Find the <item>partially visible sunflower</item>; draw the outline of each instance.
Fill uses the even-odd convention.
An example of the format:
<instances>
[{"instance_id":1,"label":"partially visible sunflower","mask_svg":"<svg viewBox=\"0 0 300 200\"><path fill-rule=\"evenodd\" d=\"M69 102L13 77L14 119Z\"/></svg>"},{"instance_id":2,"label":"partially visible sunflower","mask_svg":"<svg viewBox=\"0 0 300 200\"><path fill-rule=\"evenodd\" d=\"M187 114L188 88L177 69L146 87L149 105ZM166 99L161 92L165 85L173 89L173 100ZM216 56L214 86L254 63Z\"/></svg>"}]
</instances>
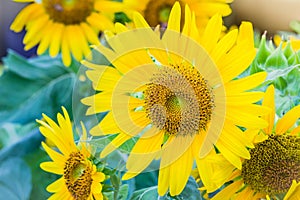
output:
<instances>
[{"instance_id":1,"label":"partially visible sunflower","mask_svg":"<svg viewBox=\"0 0 300 200\"><path fill-rule=\"evenodd\" d=\"M195 20L195 16L186 5L185 10L185 22L181 33L181 7L177 1L171 10L167 28L161 37L159 30L153 30L139 13L135 13L133 19L136 29L130 30L120 24L116 24L117 35L107 32L106 37L110 48L100 45L94 49L100 51L115 67L98 65L89 60L82 63L88 67L87 75L91 80L97 93L92 96L84 98L82 102L88 107L87 115L109 111L102 121L89 132L93 135L114 134L119 133L113 140L100 154L104 157L135 136L139 138L131 151L126 166L128 170L122 179L129 179L142 172L156 158L161 158L158 182L158 194L163 195L170 189L170 195L177 195L181 193L186 184L195 159L202 177L206 176L206 169L202 159L216 146L225 157L237 167L241 168L241 158L251 158L247 148L253 146L239 127L252 128L263 128L267 126L267 122L259 117L270 110L254 103L260 100L263 96L264 92L252 92L248 91L262 83L266 77L266 73L262 72L241 79L235 78L248 67L255 55L252 24L248 22L243 22L239 29L233 30L221 38L222 22L222 15L215 15L209 22L203 34L199 35Z\"/></svg>"},{"instance_id":2,"label":"partially visible sunflower","mask_svg":"<svg viewBox=\"0 0 300 200\"><path fill-rule=\"evenodd\" d=\"M158 24L163 25L167 23L172 6L177 1L179 2L184 13L184 6L187 5L191 8L191 11L195 13L196 19L196 23L200 31L203 30L208 22L209 18L218 13L223 16L227 16L231 14L231 9L229 5L234 0L158 0L160 1L154 0L123 0L124 4L136 10L142 14L150 26L154 27L158 25ZM183 26L184 20L184 15L183 13L181 22Z\"/></svg>"},{"instance_id":3,"label":"partially visible sunflower","mask_svg":"<svg viewBox=\"0 0 300 200\"><path fill-rule=\"evenodd\" d=\"M281 36L279 35L275 35L273 40L274 40L275 45L278 46L282 43L282 47L285 48L288 42L289 42L293 50L296 51L300 50L300 39L293 36L289 36L287 40L289 41L287 41L283 40Z\"/></svg>"},{"instance_id":4,"label":"partially visible sunflower","mask_svg":"<svg viewBox=\"0 0 300 200\"><path fill-rule=\"evenodd\" d=\"M59 200L64 199L101 200L103 199L101 182L105 181L105 174L97 171L97 169L90 159L91 155L89 149L90 148L86 143L86 132L83 126L83 141L76 145L74 141L71 122L68 114L64 107L63 109L64 116L58 113L57 119L59 123L56 123L46 115L42 115L45 121L37 120L37 122L41 124L40 129L41 133L55 145L60 152L55 151L42 141L43 147L52 160L50 161L41 163L40 167L45 171L56 174L63 176L51 184L47 188L48 192L54 193L49 199Z\"/></svg>"},{"instance_id":5,"label":"partially visible sunflower","mask_svg":"<svg viewBox=\"0 0 300 200\"><path fill-rule=\"evenodd\" d=\"M27 32L23 40L25 46L25 50L29 50L38 44L37 54L39 55L44 53L48 48L50 56L54 57L61 51L64 65L68 67L71 63L71 53L78 62L84 57L82 56L87 56L90 52L89 44L97 45L99 42L98 35L100 31L113 28L113 13L122 11L124 8L122 3L108 0L26 0L14 0L18 2L32 2L21 11L17 16L11 26L11 29L16 32L20 32L25 27Z\"/></svg>"},{"instance_id":6,"label":"partially visible sunflower","mask_svg":"<svg viewBox=\"0 0 300 200\"><path fill-rule=\"evenodd\" d=\"M293 126L300 116L300 105L295 107L285 114L282 118L278 120L275 127L273 126L275 114L274 88L271 84L267 90L262 105L269 106L272 112L264 117L269 122L269 126L261 131L255 130L247 130L245 133L252 137L256 147L250 150L251 159L243 161L242 169L236 169L220 155L214 157L214 164L218 163L219 168L215 168L214 175L210 178L227 181L230 183L215 196L211 200L236 199L248 200L257 199L273 199L298 200L300 196L300 126L293 128ZM211 192L218 188L209 187L207 192ZM229 169L233 169L225 171L222 169Z\"/></svg>"}]
</instances>

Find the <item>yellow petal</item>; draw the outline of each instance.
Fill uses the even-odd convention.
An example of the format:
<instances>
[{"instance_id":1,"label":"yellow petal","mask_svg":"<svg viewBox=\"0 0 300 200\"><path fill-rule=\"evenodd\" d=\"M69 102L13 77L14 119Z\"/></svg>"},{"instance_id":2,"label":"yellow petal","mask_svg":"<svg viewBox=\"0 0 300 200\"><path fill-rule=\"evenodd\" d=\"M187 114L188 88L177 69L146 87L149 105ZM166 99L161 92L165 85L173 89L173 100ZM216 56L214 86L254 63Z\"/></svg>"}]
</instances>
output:
<instances>
[{"instance_id":1,"label":"yellow petal","mask_svg":"<svg viewBox=\"0 0 300 200\"><path fill-rule=\"evenodd\" d=\"M231 199L231 198L234 194L234 193L238 191L242 185L242 181L240 180L241 181L236 181L230 184L230 185L223 189L210 200L218 200Z\"/></svg>"},{"instance_id":2,"label":"yellow petal","mask_svg":"<svg viewBox=\"0 0 300 200\"><path fill-rule=\"evenodd\" d=\"M180 26L181 12L181 8L179 2L176 2L173 6L170 13L168 22L168 26L167 29L169 30L173 30L179 32L180 32Z\"/></svg>"},{"instance_id":3,"label":"yellow petal","mask_svg":"<svg viewBox=\"0 0 300 200\"><path fill-rule=\"evenodd\" d=\"M136 27L137 28L149 28L149 25L148 24L141 14L137 12L135 12L133 16L133 20Z\"/></svg>"},{"instance_id":4,"label":"yellow petal","mask_svg":"<svg viewBox=\"0 0 300 200\"><path fill-rule=\"evenodd\" d=\"M292 184L289 189L284 198L284 200L299 200L300 192L300 182L296 183L298 182L295 180L293 180Z\"/></svg>"},{"instance_id":5,"label":"yellow petal","mask_svg":"<svg viewBox=\"0 0 300 200\"><path fill-rule=\"evenodd\" d=\"M192 149L190 148L188 148L175 162L171 164L170 169L170 180L169 178L170 186L170 192L171 196L179 195L183 190L186 184L191 173L193 162Z\"/></svg>"},{"instance_id":6,"label":"yellow petal","mask_svg":"<svg viewBox=\"0 0 300 200\"><path fill-rule=\"evenodd\" d=\"M16 32L21 32L26 23L30 20L31 16L40 10L42 10L41 7L41 5L37 4L34 3L27 6L22 10L21 11L16 17L10 27L10 29Z\"/></svg>"},{"instance_id":7,"label":"yellow petal","mask_svg":"<svg viewBox=\"0 0 300 200\"><path fill-rule=\"evenodd\" d=\"M48 15L44 15L42 16L36 20L32 22L33 25L31 27L27 32L23 40L23 43L26 44L31 41L36 39L35 37L40 34L43 30L43 29L47 23L48 19L49 21L49 17Z\"/></svg>"},{"instance_id":8,"label":"yellow petal","mask_svg":"<svg viewBox=\"0 0 300 200\"><path fill-rule=\"evenodd\" d=\"M300 116L300 105L298 105L286 113L282 118L278 120L276 127L276 131L275 129L276 134L283 134L288 131L288 129L292 127L299 118Z\"/></svg>"},{"instance_id":9,"label":"yellow petal","mask_svg":"<svg viewBox=\"0 0 300 200\"><path fill-rule=\"evenodd\" d=\"M131 138L132 138L132 136L122 133L120 133L117 137L113 139L113 141L106 146L102 151L100 155L101 158L103 158L107 156L109 154L115 150L125 142Z\"/></svg>"},{"instance_id":10,"label":"yellow petal","mask_svg":"<svg viewBox=\"0 0 300 200\"><path fill-rule=\"evenodd\" d=\"M131 151L127 161L126 166L128 170L129 173L139 173L143 171L153 160L158 154L161 149L161 145L163 142L164 135L163 132L159 132L154 135L154 136L146 138L141 137L138 140ZM126 175L123 179L125 180Z\"/></svg>"},{"instance_id":11,"label":"yellow petal","mask_svg":"<svg viewBox=\"0 0 300 200\"><path fill-rule=\"evenodd\" d=\"M112 112L109 112L102 120L97 128L95 127L89 132L93 135L99 135L101 133L105 134L109 134L120 133L120 130L117 125L113 116Z\"/></svg>"},{"instance_id":12,"label":"yellow petal","mask_svg":"<svg viewBox=\"0 0 300 200\"><path fill-rule=\"evenodd\" d=\"M210 19L206 27L202 38L201 39L201 43L205 49L209 52L216 47L218 40L219 40L222 27L222 20L221 15L217 14Z\"/></svg>"},{"instance_id":13,"label":"yellow petal","mask_svg":"<svg viewBox=\"0 0 300 200\"><path fill-rule=\"evenodd\" d=\"M55 163L53 162L44 162L40 164L40 167L45 171L56 174L61 175L63 175L64 171L64 168L62 168Z\"/></svg>"},{"instance_id":14,"label":"yellow petal","mask_svg":"<svg viewBox=\"0 0 300 200\"><path fill-rule=\"evenodd\" d=\"M190 34L192 23L191 25L192 21L192 18L190 9L186 3L185 8L185 18L184 16L185 21L184 26L182 32L182 34L189 36Z\"/></svg>"},{"instance_id":15,"label":"yellow petal","mask_svg":"<svg viewBox=\"0 0 300 200\"><path fill-rule=\"evenodd\" d=\"M55 193L62 190L62 188L66 187L65 186L65 182L64 177L62 177L60 178L54 182L49 185L46 189L48 192Z\"/></svg>"},{"instance_id":16,"label":"yellow petal","mask_svg":"<svg viewBox=\"0 0 300 200\"><path fill-rule=\"evenodd\" d=\"M66 30L66 28L62 37L62 42L61 46L62 56L63 64L66 66L70 66L72 61L71 56L70 48L68 43L67 34L65 34Z\"/></svg>"},{"instance_id":17,"label":"yellow petal","mask_svg":"<svg viewBox=\"0 0 300 200\"><path fill-rule=\"evenodd\" d=\"M219 140L216 145L216 146L223 156L231 163L237 168L240 169L242 168L242 163L240 157L239 157L231 151L224 145L222 141Z\"/></svg>"},{"instance_id":18,"label":"yellow petal","mask_svg":"<svg viewBox=\"0 0 300 200\"><path fill-rule=\"evenodd\" d=\"M238 35L238 31L236 30L232 30L227 34L218 42L216 46L213 50L211 54L211 56L216 63L221 62L223 62L219 59L225 54L232 48L236 41Z\"/></svg>"},{"instance_id":19,"label":"yellow petal","mask_svg":"<svg viewBox=\"0 0 300 200\"><path fill-rule=\"evenodd\" d=\"M57 152L48 147L43 141L42 144L42 145L45 150L51 159L59 166L63 168L65 164L65 157Z\"/></svg>"},{"instance_id":20,"label":"yellow petal","mask_svg":"<svg viewBox=\"0 0 300 200\"><path fill-rule=\"evenodd\" d=\"M37 54L40 55L44 53L48 48L51 40L51 37L56 26L56 23L51 22L53 21L48 21L48 22L44 29L44 38L43 36L37 50Z\"/></svg>"},{"instance_id":21,"label":"yellow petal","mask_svg":"<svg viewBox=\"0 0 300 200\"><path fill-rule=\"evenodd\" d=\"M226 98L226 103L232 105L243 105L251 103L258 102L264 95L264 93L262 92L245 92L237 94L233 94L231 95L229 90L229 93Z\"/></svg>"},{"instance_id":22,"label":"yellow petal","mask_svg":"<svg viewBox=\"0 0 300 200\"><path fill-rule=\"evenodd\" d=\"M100 92L102 93L95 94L95 95L84 98L81 101L82 103L88 106L90 106L87 111L86 114L88 115L97 114L95 113L105 112L112 109L111 100L111 95L113 95L109 92Z\"/></svg>"},{"instance_id":23,"label":"yellow petal","mask_svg":"<svg viewBox=\"0 0 300 200\"><path fill-rule=\"evenodd\" d=\"M270 85L267 89L265 93L265 96L262 103L263 106L267 106L271 109L269 113L266 115L262 116L262 118L266 120L269 124L267 128L264 129L265 133L267 134L271 134L272 132L273 127L274 123L275 113L275 90L273 85Z\"/></svg>"},{"instance_id":24,"label":"yellow petal","mask_svg":"<svg viewBox=\"0 0 300 200\"><path fill-rule=\"evenodd\" d=\"M75 33L77 34L76 29L76 25L69 25L65 27L65 33L67 37L66 36L67 43L68 41L68 45L70 48L70 52L71 50L72 54L77 61L80 61L82 59L83 55L83 53L81 45L79 41L80 40L74 39Z\"/></svg>"},{"instance_id":25,"label":"yellow petal","mask_svg":"<svg viewBox=\"0 0 300 200\"><path fill-rule=\"evenodd\" d=\"M169 187L170 171L170 166L167 167L162 168L161 167L159 171L158 182L158 193L160 196L164 196L167 191Z\"/></svg>"},{"instance_id":26,"label":"yellow petal","mask_svg":"<svg viewBox=\"0 0 300 200\"><path fill-rule=\"evenodd\" d=\"M239 29L239 34L237 40L237 42L238 44L244 41L245 40L247 40L249 45L253 46L254 48L254 38L253 27L251 22L247 22L243 21L240 26Z\"/></svg>"},{"instance_id":27,"label":"yellow petal","mask_svg":"<svg viewBox=\"0 0 300 200\"><path fill-rule=\"evenodd\" d=\"M229 94L235 94L245 91L249 90L256 87L262 83L266 79L267 75L267 73L265 72L261 72L248 76L235 80L229 82L225 84L226 90L227 91L231 93Z\"/></svg>"},{"instance_id":28,"label":"yellow petal","mask_svg":"<svg viewBox=\"0 0 300 200\"><path fill-rule=\"evenodd\" d=\"M99 45L100 43L99 39L97 35L97 32L99 32L94 30L86 23L84 22L80 24L80 26L83 31L85 35L85 36L90 44Z\"/></svg>"},{"instance_id":29,"label":"yellow petal","mask_svg":"<svg viewBox=\"0 0 300 200\"><path fill-rule=\"evenodd\" d=\"M52 39L50 43L50 45L49 52L50 56L54 57L59 53L61 45L62 37L62 36L64 32L64 26L62 24L58 24L53 32Z\"/></svg>"},{"instance_id":30,"label":"yellow petal","mask_svg":"<svg viewBox=\"0 0 300 200\"><path fill-rule=\"evenodd\" d=\"M220 59L221 62L217 63L218 67L219 65L220 73L222 74L223 82L226 83L228 82L239 75L248 68L251 63L253 60L256 54L254 47L248 45L248 41L246 41L232 48L230 52L229 52Z\"/></svg>"}]
</instances>

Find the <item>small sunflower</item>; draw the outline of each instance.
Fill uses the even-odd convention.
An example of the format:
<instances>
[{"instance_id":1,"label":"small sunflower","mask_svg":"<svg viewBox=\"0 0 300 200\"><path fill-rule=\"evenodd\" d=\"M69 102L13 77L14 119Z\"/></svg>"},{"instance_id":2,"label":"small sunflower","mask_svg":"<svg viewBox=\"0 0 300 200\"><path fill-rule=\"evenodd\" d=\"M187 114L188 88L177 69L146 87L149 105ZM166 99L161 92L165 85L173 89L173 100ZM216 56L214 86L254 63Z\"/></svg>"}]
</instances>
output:
<instances>
[{"instance_id":1,"label":"small sunflower","mask_svg":"<svg viewBox=\"0 0 300 200\"><path fill-rule=\"evenodd\" d=\"M242 168L241 170L232 168L232 171L227 171L228 173L221 172L221 168L213 173L219 174L223 174L223 178L219 177L218 179L224 179L224 177L229 177L230 184L220 191L212 200L231 199L275 199L294 200L299 199L300 193L300 125L293 129L292 127L300 116L300 105L295 107L285 114L282 118L278 120L275 128L273 127L275 114L274 92L274 88L271 84L266 92L263 104L270 107L272 111L269 115L263 116L269 121L269 126L264 129L257 135L258 131L250 130L245 131L253 138L256 147L250 150L251 159L243 161ZM218 162L224 168L230 168L230 164L223 159ZM211 188L209 192L212 192L215 188Z\"/></svg>"},{"instance_id":2,"label":"small sunflower","mask_svg":"<svg viewBox=\"0 0 300 200\"><path fill-rule=\"evenodd\" d=\"M17 2L30 3L17 16L11 25L11 29L16 32L20 32L24 27L27 32L23 40L25 50L29 50L38 44L37 53L38 55L43 54L48 48L50 56L54 57L61 51L64 65L68 67L71 63L71 53L78 62L85 56L89 55L90 51L89 44L97 45L99 42L98 35L101 30L113 28L113 13L122 11L123 7L123 4L119 2L104 0L50 0L16 0Z\"/></svg>"},{"instance_id":3,"label":"small sunflower","mask_svg":"<svg viewBox=\"0 0 300 200\"><path fill-rule=\"evenodd\" d=\"M59 113L57 117L58 123L56 123L46 115L43 115L45 122L37 119L37 122L41 124L40 128L40 132L56 146L60 152L60 153L52 149L46 144L42 142L43 147L52 160L50 161L41 163L40 167L44 170L51 173L61 175L63 176L51 184L47 187L47 191L54 193L49 199L80 199L84 200L88 199L93 200L103 200L101 181L102 183L105 179L105 174L98 172L96 167L89 158L91 157L89 150L89 146L84 142L79 143L77 146L74 142L72 127L68 112L63 108L64 117ZM83 127L83 137L86 137L85 129Z\"/></svg>"},{"instance_id":4,"label":"small sunflower","mask_svg":"<svg viewBox=\"0 0 300 200\"><path fill-rule=\"evenodd\" d=\"M252 128L263 128L267 126L267 122L259 117L270 110L265 107L253 104L263 97L264 92L247 92L263 82L266 77L266 73L262 72L240 79L235 78L248 67L255 55L252 24L248 22L243 22L239 29L233 30L221 38L222 22L222 15L215 15L209 22L203 35L199 36L198 30L195 22L195 16L186 5L185 10L185 22L181 33L181 7L177 1L171 10L167 28L162 35L160 30L152 30L140 13L135 13L133 19L136 29L130 30L120 24L116 24L117 35L107 32L106 37L110 48L100 45L96 48L111 62L114 67L97 65L90 61L81 62L89 68L87 75L91 80L97 93L81 101L88 106L87 115L109 111L102 121L89 132L93 135L114 134L119 133L110 144L103 149L100 156L104 157L124 143L134 137L139 138L130 153L126 166L128 170L122 179L129 179L142 172L155 158L161 158L158 185L158 193L163 196L170 188L170 195L177 195L181 193L191 172L194 160L201 167L203 158L216 146L227 159L240 169L242 165L241 158L251 158L247 148L254 145L245 136L239 127ZM201 176L207 176L203 173L200 169Z\"/></svg>"},{"instance_id":5,"label":"small sunflower","mask_svg":"<svg viewBox=\"0 0 300 200\"><path fill-rule=\"evenodd\" d=\"M153 0L123 0L124 4L128 6L141 13L149 24L150 26L154 27L158 25L158 24L163 25L167 23L172 6L177 1L180 3L182 10L187 4L195 14L196 18L196 23L199 29L200 30L204 29L209 19L210 18L217 13L219 13L223 16L227 16L231 14L231 9L229 5L233 0L174 0L159 0L161 1ZM181 22L183 25L184 19L184 15L183 14Z\"/></svg>"}]
</instances>

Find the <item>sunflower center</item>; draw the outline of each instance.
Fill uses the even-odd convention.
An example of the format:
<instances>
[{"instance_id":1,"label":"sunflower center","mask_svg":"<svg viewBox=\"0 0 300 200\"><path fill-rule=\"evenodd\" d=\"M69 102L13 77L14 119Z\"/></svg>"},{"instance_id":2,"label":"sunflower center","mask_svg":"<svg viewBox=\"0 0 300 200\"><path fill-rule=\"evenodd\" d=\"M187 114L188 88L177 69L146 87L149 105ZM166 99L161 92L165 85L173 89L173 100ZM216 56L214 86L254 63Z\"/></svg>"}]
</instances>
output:
<instances>
[{"instance_id":1,"label":"sunflower center","mask_svg":"<svg viewBox=\"0 0 300 200\"><path fill-rule=\"evenodd\" d=\"M172 68L162 68L159 73L154 74L144 93L145 99L145 108L148 118L151 119L153 125L171 135L181 135L194 134L201 130L205 130L209 121L210 121L214 104L213 98L211 90L203 76L192 66L172 66Z\"/></svg>"},{"instance_id":2,"label":"sunflower center","mask_svg":"<svg viewBox=\"0 0 300 200\"><path fill-rule=\"evenodd\" d=\"M279 136L271 136L266 140L256 145L255 148L250 150L251 158L250 160L244 160L242 168L242 175L244 182L257 192L261 192L273 195L281 194L287 192L292 183L293 180L300 181L300 138L293 136L287 136L281 135Z\"/></svg>"},{"instance_id":3,"label":"sunflower center","mask_svg":"<svg viewBox=\"0 0 300 200\"><path fill-rule=\"evenodd\" d=\"M85 159L84 155L79 152L75 152L71 153L65 164L64 171L64 175L65 183L69 191L74 198L74 199L79 200L84 200L88 199L89 196L91 191L92 179L92 167L91 163Z\"/></svg>"},{"instance_id":4,"label":"sunflower center","mask_svg":"<svg viewBox=\"0 0 300 200\"><path fill-rule=\"evenodd\" d=\"M54 22L58 22L62 23L66 25L75 24L79 24L82 22L86 21L86 18L92 13L94 6L94 0L84 0L86 1L80 0L42 0L42 3L46 11L50 17Z\"/></svg>"},{"instance_id":5,"label":"sunflower center","mask_svg":"<svg viewBox=\"0 0 300 200\"><path fill-rule=\"evenodd\" d=\"M159 0L161 1L154 0L150 0L146 6L146 8L144 12L145 18L148 22L150 26L154 27L158 25L158 24L162 25L167 23L168 21L169 15L172 7L177 0ZM184 4L182 1L179 1L181 7L184 8ZM181 25L183 25L184 19L181 19ZM184 13L182 14L182 16L184 16ZM184 12L184 9L183 10L183 11Z\"/></svg>"}]
</instances>

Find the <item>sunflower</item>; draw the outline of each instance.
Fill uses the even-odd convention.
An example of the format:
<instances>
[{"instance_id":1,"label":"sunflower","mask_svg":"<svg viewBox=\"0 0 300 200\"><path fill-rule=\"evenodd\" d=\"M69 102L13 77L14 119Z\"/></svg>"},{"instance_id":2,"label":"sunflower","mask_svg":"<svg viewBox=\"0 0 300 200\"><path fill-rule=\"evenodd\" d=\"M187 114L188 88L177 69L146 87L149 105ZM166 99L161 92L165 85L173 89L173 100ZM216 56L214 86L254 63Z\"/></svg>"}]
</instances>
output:
<instances>
[{"instance_id":1,"label":"sunflower","mask_svg":"<svg viewBox=\"0 0 300 200\"><path fill-rule=\"evenodd\" d=\"M196 18L196 23L200 31L204 28L208 21L210 17L211 17L217 13L219 13L223 16L227 16L231 14L231 9L229 5L233 0L179 0L159 0L161 1L153 0L123 0L124 4L139 12L143 15L150 26L154 27L159 24L164 25L168 20L171 9L174 3L178 1L183 9L186 4L187 4L195 14ZM181 21L182 24L184 21L184 14Z\"/></svg>"},{"instance_id":2,"label":"sunflower","mask_svg":"<svg viewBox=\"0 0 300 200\"><path fill-rule=\"evenodd\" d=\"M282 118L277 121L275 129L273 126L275 114L274 92L274 88L271 84L267 89L263 103L264 105L269 106L272 112L264 117L268 120L269 126L261 131L253 130L246 130L247 134L252 137L255 143L255 148L250 150L251 159L243 161L242 168L241 170L232 168L231 172L228 170L225 174L219 166L219 170L214 171L215 174L221 175L224 177L214 177L220 180L226 177L230 184L228 185L215 196L211 200L226 199L276 199L293 200L299 199L300 193L300 126L292 128L295 123L300 116L300 105L296 106L285 114ZM227 162L224 159L215 157L215 164L217 163L224 168L229 169L231 164ZM210 192L217 188L210 188Z\"/></svg>"},{"instance_id":3,"label":"sunflower","mask_svg":"<svg viewBox=\"0 0 300 200\"><path fill-rule=\"evenodd\" d=\"M104 157L124 143L134 137L138 139L131 151L126 165L128 172L123 176L123 180L131 178L142 172L155 158L161 158L158 183L158 193L163 196L170 188L170 195L178 195L183 189L191 172L194 160L200 168L204 166L201 159L205 156L216 146L223 155L238 168L242 168L241 158L251 158L247 148L253 146L252 142L248 140L239 127L250 128L263 128L267 126L267 122L259 117L270 110L265 107L253 104L263 97L264 92L247 92L263 82L266 77L266 73L262 72L240 79L235 78L246 69L253 59L255 55L252 24L244 21L239 29L232 30L220 39L222 26L222 15L215 15L209 22L202 36L199 36L194 14L186 5L185 10L185 23L181 33L180 28L181 7L177 1L171 10L167 29L162 33L159 29L152 30L140 13L135 13L133 19L136 29L130 30L120 24L116 24L117 35L107 32L106 37L110 48L100 45L95 49L102 53L111 63L115 67L98 65L92 60L81 62L90 69L86 72L97 93L82 100L84 104L88 106L87 115L103 112L108 112L102 121L89 132L93 135L118 134L103 150L100 156ZM200 170L202 177L207 175Z\"/></svg>"},{"instance_id":4,"label":"sunflower","mask_svg":"<svg viewBox=\"0 0 300 200\"><path fill-rule=\"evenodd\" d=\"M103 199L101 182L104 182L105 176L102 172L98 172L96 167L90 159L91 155L89 151L89 147L86 143L86 133L83 127L83 135L85 142L80 142L77 146L74 142L72 127L69 116L64 107L63 109L64 116L58 114L57 118L58 124L47 116L43 115L45 122L37 119L37 122L41 124L40 128L40 132L56 146L60 152L60 153L52 149L46 144L42 142L43 147L52 160L50 161L41 163L40 167L44 170L51 173L61 175L63 176L51 184L47 187L47 191L54 193L49 199L97 199Z\"/></svg>"},{"instance_id":5,"label":"sunflower","mask_svg":"<svg viewBox=\"0 0 300 200\"><path fill-rule=\"evenodd\" d=\"M78 62L85 56L89 55L90 51L89 44L97 45L99 42L98 35L101 30L113 28L113 13L121 11L123 8L123 3L105 0L88 0L84 1L80 0L29 0L15 0L18 2L32 2L19 13L10 27L14 32L20 32L25 27L27 32L23 40L25 50L29 50L38 44L37 53L38 55L43 54L48 48L50 56L54 57L61 51L64 65L68 67L71 63L71 53Z\"/></svg>"}]
</instances>

